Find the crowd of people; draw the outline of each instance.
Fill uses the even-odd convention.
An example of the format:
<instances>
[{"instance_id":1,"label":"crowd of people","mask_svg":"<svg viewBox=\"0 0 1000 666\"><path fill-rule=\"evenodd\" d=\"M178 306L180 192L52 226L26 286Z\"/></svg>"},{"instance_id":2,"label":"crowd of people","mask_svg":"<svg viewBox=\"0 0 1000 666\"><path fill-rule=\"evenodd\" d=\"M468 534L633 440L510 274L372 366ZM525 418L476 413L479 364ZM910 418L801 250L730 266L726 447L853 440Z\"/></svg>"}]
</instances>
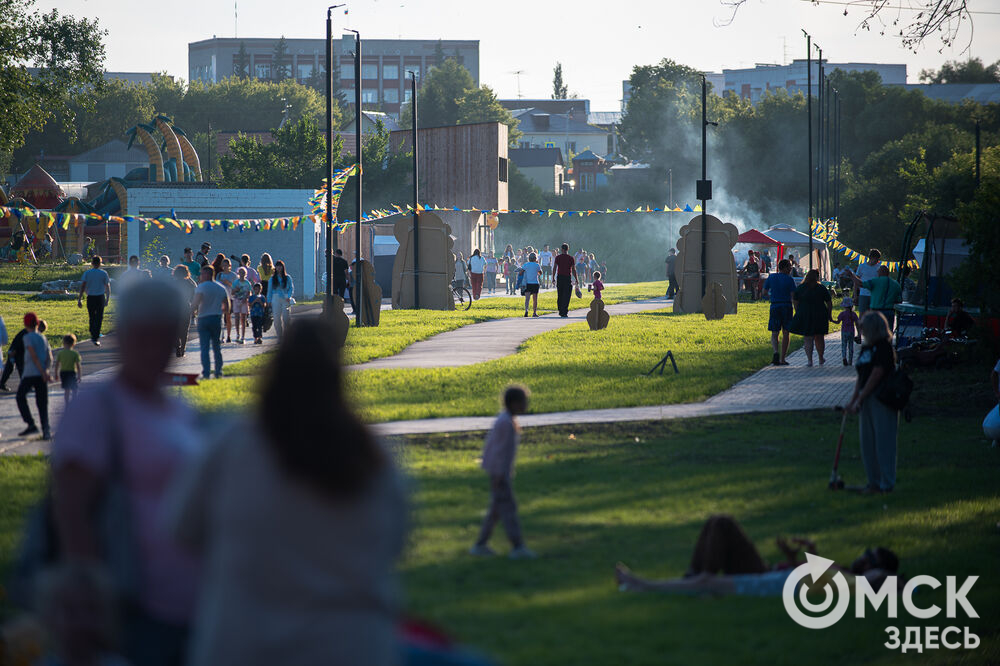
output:
<instances>
[{"instance_id":1,"label":"crowd of people","mask_svg":"<svg viewBox=\"0 0 1000 666\"><path fill-rule=\"evenodd\" d=\"M526 284L537 285L539 290L557 287L555 262L561 251L552 251L548 244L540 250L529 245L515 250L512 244L507 244L505 250L494 254L484 253L476 247L467 261L461 252L456 255L454 279L457 285L464 286L468 284L474 300L478 300L484 293L495 294L502 284L505 295L516 295ZM581 248L571 256L576 276L580 285L591 285L597 275L603 282L607 282L607 267L605 262L597 259L596 255ZM538 264L537 281L527 282L523 279L525 265L531 263ZM535 273L533 266L528 273Z\"/></svg>"}]
</instances>

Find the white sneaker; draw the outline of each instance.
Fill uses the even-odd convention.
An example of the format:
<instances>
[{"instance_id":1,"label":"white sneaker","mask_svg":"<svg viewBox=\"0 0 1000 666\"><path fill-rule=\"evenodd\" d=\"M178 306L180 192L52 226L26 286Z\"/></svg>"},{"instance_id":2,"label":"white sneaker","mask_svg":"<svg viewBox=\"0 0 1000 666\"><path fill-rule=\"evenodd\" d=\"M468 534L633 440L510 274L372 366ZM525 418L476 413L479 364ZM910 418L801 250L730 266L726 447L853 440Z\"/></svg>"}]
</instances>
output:
<instances>
[{"instance_id":1,"label":"white sneaker","mask_svg":"<svg viewBox=\"0 0 1000 666\"><path fill-rule=\"evenodd\" d=\"M513 560L524 559L537 559L538 555L533 551L524 546L519 547L514 549L508 554L508 558Z\"/></svg>"},{"instance_id":2,"label":"white sneaker","mask_svg":"<svg viewBox=\"0 0 1000 666\"><path fill-rule=\"evenodd\" d=\"M484 557L494 556L497 554L493 549L486 545L478 545L478 544L471 547L468 551L470 555Z\"/></svg>"}]
</instances>

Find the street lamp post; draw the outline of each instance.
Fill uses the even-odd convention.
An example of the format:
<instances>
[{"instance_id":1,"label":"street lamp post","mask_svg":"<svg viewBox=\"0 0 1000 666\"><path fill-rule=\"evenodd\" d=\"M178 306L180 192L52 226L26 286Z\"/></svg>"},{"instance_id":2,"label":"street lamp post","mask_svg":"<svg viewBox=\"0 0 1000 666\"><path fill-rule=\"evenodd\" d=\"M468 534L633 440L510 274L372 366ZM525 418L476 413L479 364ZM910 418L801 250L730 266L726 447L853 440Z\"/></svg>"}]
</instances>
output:
<instances>
[{"instance_id":1,"label":"street lamp post","mask_svg":"<svg viewBox=\"0 0 1000 666\"><path fill-rule=\"evenodd\" d=\"M808 227L807 231L809 242L810 270L812 261L812 229L813 207L813 182L814 178L813 169L812 149L813 145L812 138L812 83L811 36L803 30L807 40L807 125L808 129L807 136L808 171Z\"/></svg>"},{"instance_id":2,"label":"street lamp post","mask_svg":"<svg viewBox=\"0 0 1000 666\"><path fill-rule=\"evenodd\" d=\"M362 80L361 76L362 64L362 48L360 34L357 30L347 29L355 35L355 97L356 143L356 156L358 168L355 176L356 194L357 219L355 231L356 251L357 256L355 262L355 293L357 297L355 312L355 326L362 326L364 305L363 292L362 241L362 223L363 219L362 204L362 180L363 174L362 163Z\"/></svg>"},{"instance_id":3,"label":"street lamp post","mask_svg":"<svg viewBox=\"0 0 1000 666\"><path fill-rule=\"evenodd\" d=\"M711 200L711 181L707 179L707 125L717 126L719 123L707 121L707 78L702 74L702 179L696 183L696 195L701 201L701 233L702 237L701 254L702 293L703 299L707 292L707 200Z\"/></svg>"},{"instance_id":4,"label":"street lamp post","mask_svg":"<svg viewBox=\"0 0 1000 666\"><path fill-rule=\"evenodd\" d=\"M329 7L327 11L326 34L326 128L327 140L326 144L327 160L327 186L325 224L326 281L325 288L325 309L329 314L332 310L333 298L332 277L332 259L337 243L333 232L332 197L333 162L332 145L332 139L333 129L332 124L333 70L332 21L332 10L344 6L343 3Z\"/></svg>"},{"instance_id":5,"label":"street lamp post","mask_svg":"<svg viewBox=\"0 0 1000 666\"><path fill-rule=\"evenodd\" d=\"M417 80L415 71L409 71L411 78L411 113L413 156L413 246L414 296L414 309L420 309L419 294L419 278L420 274L419 259L419 218L418 211L419 191L418 148L417 111L417 93L416 88Z\"/></svg>"}]
</instances>

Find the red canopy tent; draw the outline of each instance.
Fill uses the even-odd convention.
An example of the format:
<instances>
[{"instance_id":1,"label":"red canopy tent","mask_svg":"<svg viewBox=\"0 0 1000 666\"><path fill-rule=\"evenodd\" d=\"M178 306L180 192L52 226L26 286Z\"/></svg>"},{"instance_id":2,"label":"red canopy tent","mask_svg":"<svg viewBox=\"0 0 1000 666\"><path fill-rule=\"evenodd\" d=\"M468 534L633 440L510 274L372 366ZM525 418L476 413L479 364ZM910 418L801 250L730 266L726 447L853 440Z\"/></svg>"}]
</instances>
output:
<instances>
[{"instance_id":1,"label":"red canopy tent","mask_svg":"<svg viewBox=\"0 0 1000 666\"><path fill-rule=\"evenodd\" d=\"M66 194L48 172L36 164L12 187L10 193L12 197L20 196L37 208L49 210L53 208L66 198Z\"/></svg>"},{"instance_id":2,"label":"red canopy tent","mask_svg":"<svg viewBox=\"0 0 1000 666\"><path fill-rule=\"evenodd\" d=\"M742 243L747 243L761 245L769 245L780 246L781 244L776 240L757 230L752 229L743 233L738 236L737 242Z\"/></svg>"}]
</instances>

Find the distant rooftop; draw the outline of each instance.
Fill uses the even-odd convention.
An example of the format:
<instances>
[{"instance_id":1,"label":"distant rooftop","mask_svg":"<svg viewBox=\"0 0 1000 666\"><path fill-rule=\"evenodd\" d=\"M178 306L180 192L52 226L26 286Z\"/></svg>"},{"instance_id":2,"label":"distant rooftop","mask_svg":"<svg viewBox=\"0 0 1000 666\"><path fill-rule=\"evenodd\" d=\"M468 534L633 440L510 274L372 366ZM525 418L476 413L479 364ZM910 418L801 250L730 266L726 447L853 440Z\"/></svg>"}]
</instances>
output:
<instances>
[{"instance_id":1,"label":"distant rooftop","mask_svg":"<svg viewBox=\"0 0 1000 666\"><path fill-rule=\"evenodd\" d=\"M511 161L517 166L522 168L541 167L547 167L564 164L560 148L515 148L509 149L508 154Z\"/></svg>"}]
</instances>

